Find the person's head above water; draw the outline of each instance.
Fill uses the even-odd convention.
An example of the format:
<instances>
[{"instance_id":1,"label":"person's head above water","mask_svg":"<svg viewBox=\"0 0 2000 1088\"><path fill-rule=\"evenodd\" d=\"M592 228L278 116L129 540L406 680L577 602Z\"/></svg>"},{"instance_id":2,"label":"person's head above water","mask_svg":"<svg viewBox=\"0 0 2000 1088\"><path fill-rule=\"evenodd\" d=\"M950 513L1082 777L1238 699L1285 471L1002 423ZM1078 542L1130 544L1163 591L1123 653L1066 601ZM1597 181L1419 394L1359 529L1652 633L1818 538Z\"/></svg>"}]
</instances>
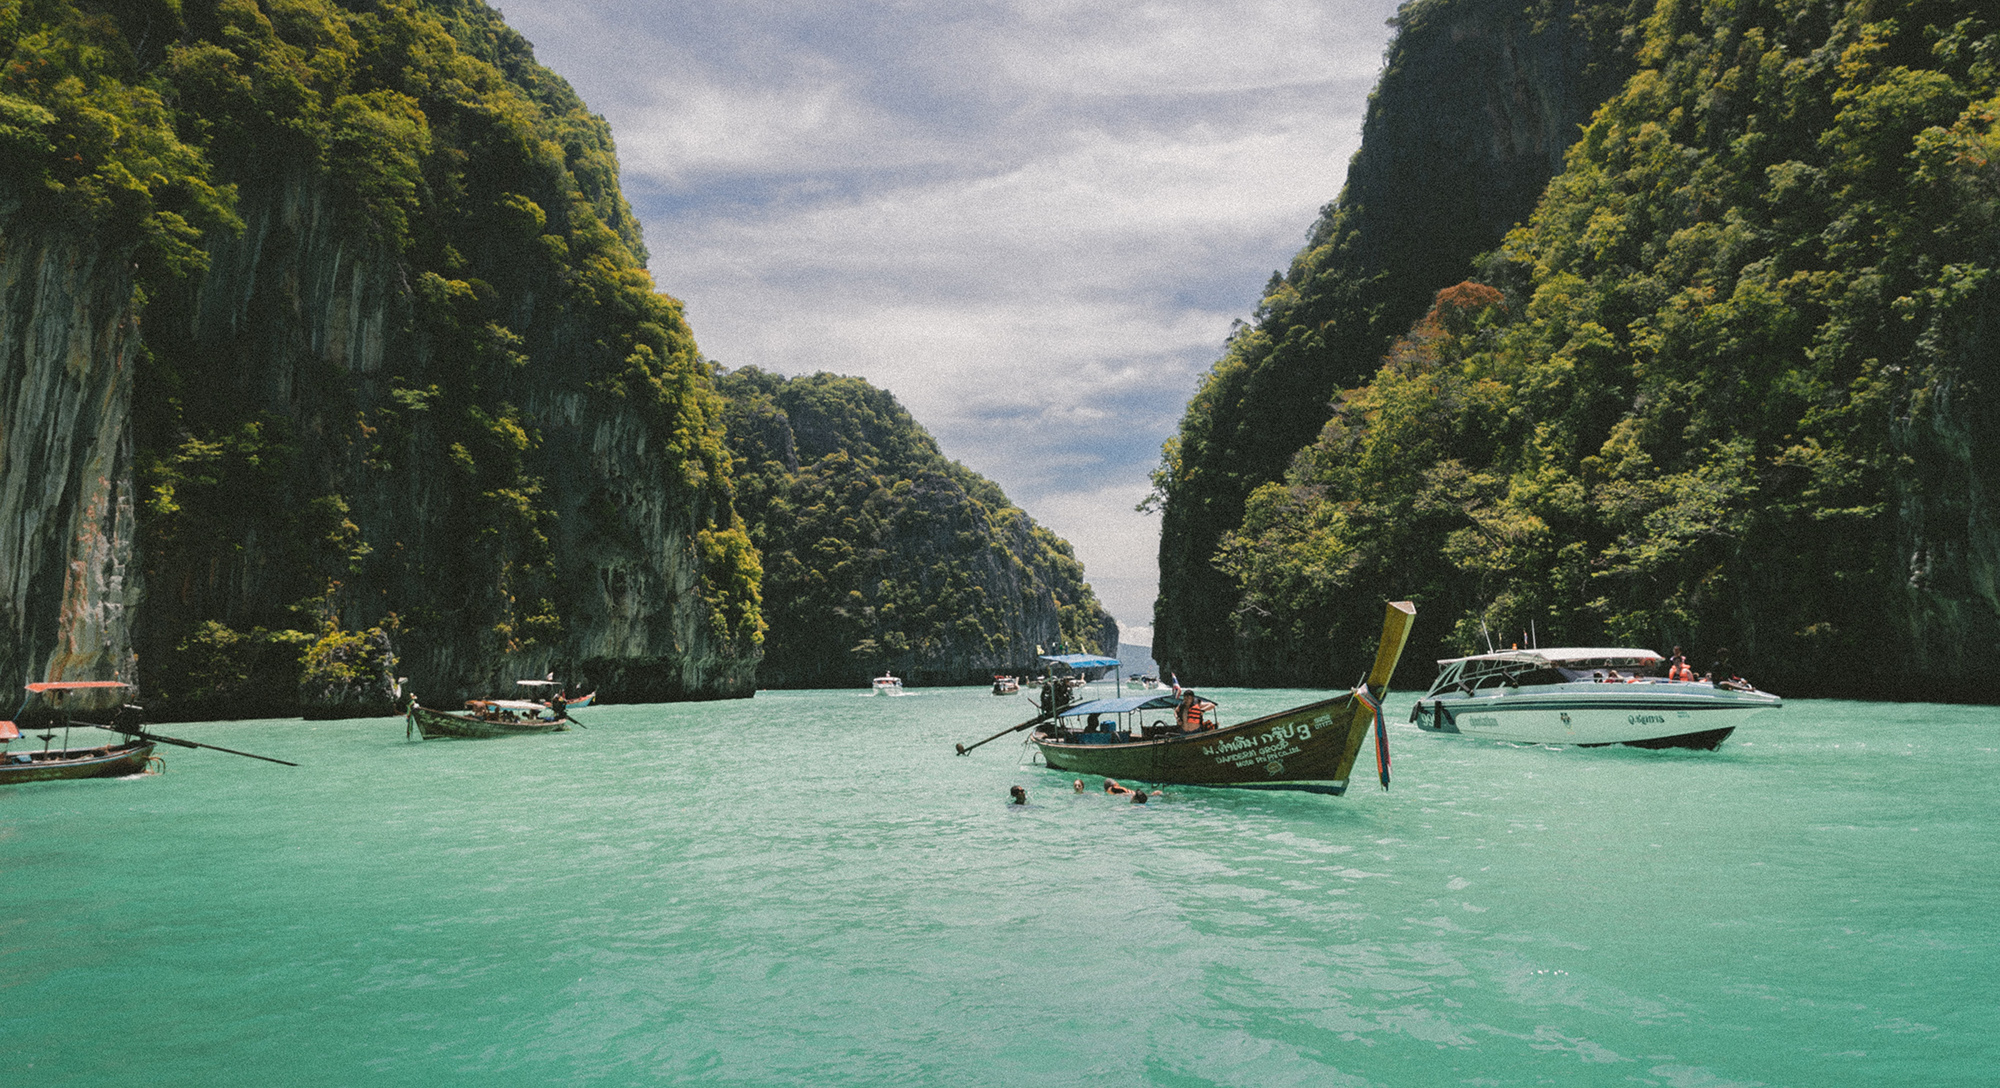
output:
<instances>
[{"instance_id":1,"label":"person's head above water","mask_svg":"<svg viewBox=\"0 0 2000 1088\"><path fill-rule=\"evenodd\" d=\"M1010 787L1011 804L1020 805L1025 805L1027 802L1027 795L1024 787L1018 785Z\"/></svg>"}]
</instances>

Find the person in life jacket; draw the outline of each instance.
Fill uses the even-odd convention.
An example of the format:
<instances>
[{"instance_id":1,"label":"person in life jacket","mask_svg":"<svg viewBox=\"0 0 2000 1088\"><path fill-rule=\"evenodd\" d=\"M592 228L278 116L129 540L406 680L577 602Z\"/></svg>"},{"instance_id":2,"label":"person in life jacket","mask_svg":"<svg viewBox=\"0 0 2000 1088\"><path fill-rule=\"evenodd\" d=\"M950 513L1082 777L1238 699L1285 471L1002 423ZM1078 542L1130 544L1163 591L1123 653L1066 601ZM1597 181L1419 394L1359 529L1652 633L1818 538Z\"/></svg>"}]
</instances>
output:
<instances>
[{"instance_id":1,"label":"person in life jacket","mask_svg":"<svg viewBox=\"0 0 2000 1088\"><path fill-rule=\"evenodd\" d=\"M1206 720L1206 712L1213 709L1216 704L1202 699L1191 689L1182 690L1181 698L1176 710L1179 727L1184 732L1193 732L1213 727L1213 723Z\"/></svg>"}]
</instances>

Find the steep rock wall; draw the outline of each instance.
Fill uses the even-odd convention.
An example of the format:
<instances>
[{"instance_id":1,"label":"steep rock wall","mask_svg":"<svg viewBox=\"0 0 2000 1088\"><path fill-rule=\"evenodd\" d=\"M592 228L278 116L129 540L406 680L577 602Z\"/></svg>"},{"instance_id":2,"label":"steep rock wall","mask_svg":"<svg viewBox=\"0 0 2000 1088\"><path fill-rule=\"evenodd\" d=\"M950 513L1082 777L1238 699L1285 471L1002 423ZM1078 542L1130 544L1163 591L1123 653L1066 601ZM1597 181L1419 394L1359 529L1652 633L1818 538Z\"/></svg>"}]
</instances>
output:
<instances>
[{"instance_id":1,"label":"steep rock wall","mask_svg":"<svg viewBox=\"0 0 2000 1088\"><path fill-rule=\"evenodd\" d=\"M1634 24L1651 5L1645 0L1598 4L1580 0L1422 0L1404 6L1342 190L1322 211L1287 273L1272 278L1251 326L1240 328L1193 398L1154 478L1162 515L1159 592L1154 619L1156 661L1206 683L1289 683L1327 666L1323 648L1266 644L1231 635L1216 619L1243 614L1241 594L1214 565L1225 535L1239 527L1252 491L1283 476L1294 455L1312 442L1330 416L1336 390L1361 382L1439 290L1465 278L1476 256L1497 246L1510 227L1525 219L1592 111L1620 86L1633 67Z\"/></svg>"},{"instance_id":2,"label":"steep rock wall","mask_svg":"<svg viewBox=\"0 0 2000 1088\"><path fill-rule=\"evenodd\" d=\"M554 673L616 702L748 695L755 658L717 638L703 596L698 535L715 514L712 498L682 483L684 466L632 399L591 387L603 354L601 329L528 290L507 301L522 329L511 358L477 372L488 402L512 406L524 446L518 477L529 482L547 555L506 540L490 495L459 478L449 423L429 419L442 408L406 409L395 399L441 368L408 269L378 247L356 245L324 183L308 170L245 183L239 199L245 230L212 243L209 271L153 307L148 332L159 356L204 380L172 391L183 409L173 422L142 409L151 433L170 425L214 431L222 418L262 420L284 463L251 517L210 542L163 540L149 555L157 604L142 635L151 661L179 663L192 614L244 631L303 626L297 602L323 594L315 613L346 632L386 627L392 657L375 656L376 672L350 687L301 693L303 712L320 715L385 710L398 694L397 678L434 706L513 687L514 679ZM529 640L495 629L520 626L531 579L561 630ZM349 535L333 546L293 513L338 497ZM206 716L227 709L197 700L176 713ZM227 409L210 413L188 402L200 398Z\"/></svg>"},{"instance_id":3,"label":"steep rock wall","mask_svg":"<svg viewBox=\"0 0 2000 1088\"><path fill-rule=\"evenodd\" d=\"M0 558L0 680L11 686L27 681L73 679L137 679L129 622L140 599L133 561L135 523L129 407L136 327L130 261L27 227L14 215L0 213ZM20 691L0 694L10 712Z\"/></svg>"}]
</instances>

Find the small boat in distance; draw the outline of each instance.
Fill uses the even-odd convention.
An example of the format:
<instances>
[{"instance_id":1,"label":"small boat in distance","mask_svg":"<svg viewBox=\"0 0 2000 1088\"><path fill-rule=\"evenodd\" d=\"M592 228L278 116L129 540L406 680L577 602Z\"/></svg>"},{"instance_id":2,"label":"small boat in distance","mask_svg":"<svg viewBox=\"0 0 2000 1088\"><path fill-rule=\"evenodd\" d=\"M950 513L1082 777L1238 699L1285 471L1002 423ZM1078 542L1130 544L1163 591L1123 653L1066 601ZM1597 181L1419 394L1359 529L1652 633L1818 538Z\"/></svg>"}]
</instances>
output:
<instances>
[{"instance_id":1,"label":"small boat in distance","mask_svg":"<svg viewBox=\"0 0 2000 1088\"><path fill-rule=\"evenodd\" d=\"M567 731L572 722L565 711L556 711L546 704L529 700L468 700L465 713L450 713L421 706L413 694L406 715L406 738L416 734L427 740L437 738L478 739L551 733Z\"/></svg>"},{"instance_id":2,"label":"small boat in distance","mask_svg":"<svg viewBox=\"0 0 2000 1088\"><path fill-rule=\"evenodd\" d=\"M1780 698L1745 684L1671 679L1653 674L1665 660L1652 650L1633 648L1540 648L1509 650L1439 661L1440 672L1427 693L1412 707L1411 720L1423 731L1481 737L1520 743L1714 750L1748 719L1782 706Z\"/></svg>"},{"instance_id":3,"label":"small boat in distance","mask_svg":"<svg viewBox=\"0 0 2000 1088\"><path fill-rule=\"evenodd\" d=\"M596 690L581 696L569 697L561 695L566 689L563 684L550 678L539 680L516 680L517 686L533 688L540 701L553 707L559 695L564 708L588 707L594 702Z\"/></svg>"},{"instance_id":4,"label":"small boat in distance","mask_svg":"<svg viewBox=\"0 0 2000 1088\"><path fill-rule=\"evenodd\" d=\"M898 696L904 694L902 681L891 674L886 673L882 676L874 679L872 683L872 694L880 696Z\"/></svg>"},{"instance_id":5,"label":"small boat in distance","mask_svg":"<svg viewBox=\"0 0 2000 1088\"><path fill-rule=\"evenodd\" d=\"M1016 677L1008 675L996 675L993 680L992 693L997 696L1009 695L1018 693L1020 689L1019 682Z\"/></svg>"},{"instance_id":6,"label":"small boat in distance","mask_svg":"<svg viewBox=\"0 0 2000 1088\"><path fill-rule=\"evenodd\" d=\"M1361 687L1340 695L1234 725L1222 726L1207 714L1214 707L1190 690L1093 700L1059 706L1040 717L991 737L1032 727L1029 737L1049 769L1148 783L1290 790L1340 795L1346 791L1355 760L1372 724L1375 733L1378 773L1385 789L1389 781L1389 763L1380 705L1413 624L1415 605L1406 602L1389 602L1375 661ZM1173 723L1151 721L1147 712L1174 710ZM961 755L987 742L958 747Z\"/></svg>"}]
</instances>

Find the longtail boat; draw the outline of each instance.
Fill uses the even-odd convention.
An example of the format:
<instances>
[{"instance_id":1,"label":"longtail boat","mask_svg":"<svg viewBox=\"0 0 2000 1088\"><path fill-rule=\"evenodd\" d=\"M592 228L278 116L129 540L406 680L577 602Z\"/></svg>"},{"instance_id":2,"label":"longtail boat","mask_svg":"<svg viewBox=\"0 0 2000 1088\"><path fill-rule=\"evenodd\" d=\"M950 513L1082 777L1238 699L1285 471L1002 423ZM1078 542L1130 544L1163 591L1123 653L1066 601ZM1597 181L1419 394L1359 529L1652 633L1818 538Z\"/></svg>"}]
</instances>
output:
<instances>
[{"instance_id":1,"label":"longtail boat","mask_svg":"<svg viewBox=\"0 0 2000 1088\"><path fill-rule=\"evenodd\" d=\"M129 686L117 681L42 682L26 686L30 693L43 695L62 712L63 749L50 747L56 735L53 727L39 736L43 741L42 751L9 751L12 742L22 737L13 721L0 722L0 785L48 780L127 776L145 771L155 746L149 741L131 739L101 746L78 748L68 747L70 723L63 697L71 691L99 689L123 689Z\"/></svg>"},{"instance_id":2,"label":"longtail boat","mask_svg":"<svg viewBox=\"0 0 2000 1088\"><path fill-rule=\"evenodd\" d=\"M1156 784L1296 790L1336 795L1345 793L1359 752L1372 727L1375 734L1378 776L1386 789L1390 778L1385 726L1379 709L1415 618L1413 603L1389 602L1375 662L1362 684L1345 694L1228 726L1214 725L1198 702L1168 693L1076 702L1025 726L1034 726L1029 737L1050 769ZM1145 711L1176 708L1175 725L1141 725Z\"/></svg>"},{"instance_id":3,"label":"longtail boat","mask_svg":"<svg viewBox=\"0 0 2000 1088\"><path fill-rule=\"evenodd\" d=\"M406 714L406 738L418 734L424 739L441 738L478 739L566 732L572 723L566 712L556 711L546 704L528 700L469 700L465 713L452 713L421 706L413 695Z\"/></svg>"},{"instance_id":4,"label":"longtail boat","mask_svg":"<svg viewBox=\"0 0 2000 1088\"><path fill-rule=\"evenodd\" d=\"M130 686L118 681L54 681L27 684L25 689L33 695L42 695L61 713L64 748L51 748L55 735L53 728L38 737L44 741L42 751L9 752L10 743L22 736L12 721L0 721L0 785L51 780L125 776L141 773L164 764L153 752L158 744L211 750L293 766L290 762L216 746L152 733L135 724L120 724L126 711L137 711L135 707L123 707L112 724L71 722L64 696L82 690L123 690ZM121 733L125 740L94 747L73 748L68 746L71 724Z\"/></svg>"}]
</instances>

